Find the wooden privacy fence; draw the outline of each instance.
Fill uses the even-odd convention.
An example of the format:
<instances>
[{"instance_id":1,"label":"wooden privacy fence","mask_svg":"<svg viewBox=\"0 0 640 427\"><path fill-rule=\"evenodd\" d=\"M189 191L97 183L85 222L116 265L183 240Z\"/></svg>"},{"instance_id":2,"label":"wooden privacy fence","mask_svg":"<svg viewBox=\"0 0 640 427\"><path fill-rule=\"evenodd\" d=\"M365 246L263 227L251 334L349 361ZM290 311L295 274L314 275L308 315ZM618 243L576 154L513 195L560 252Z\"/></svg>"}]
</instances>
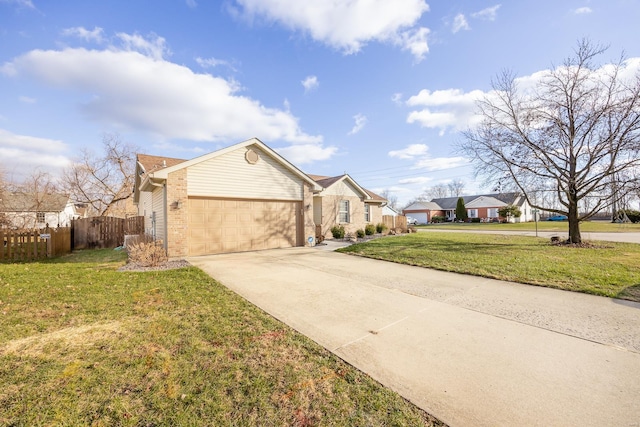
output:
<instances>
[{"instance_id":1,"label":"wooden privacy fence","mask_svg":"<svg viewBox=\"0 0 640 427\"><path fill-rule=\"evenodd\" d=\"M6 230L0 229L0 261L32 261L62 255L71 252L71 228L67 227L54 229L48 227L44 229L14 230Z\"/></svg>"},{"instance_id":2,"label":"wooden privacy fence","mask_svg":"<svg viewBox=\"0 0 640 427\"><path fill-rule=\"evenodd\" d=\"M137 216L128 218L104 217L96 217L79 219L72 221L73 249L110 248L114 248L123 245L125 235L135 235L144 233L144 216Z\"/></svg>"},{"instance_id":3,"label":"wooden privacy fence","mask_svg":"<svg viewBox=\"0 0 640 427\"><path fill-rule=\"evenodd\" d=\"M394 230L400 228L405 233L407 229L407 221L406 216L402 216L400 215L396 216L388 215L383 215L382 220L383 218L383 224L385 224L389 230Z\"/></svg>"}]
</instances>

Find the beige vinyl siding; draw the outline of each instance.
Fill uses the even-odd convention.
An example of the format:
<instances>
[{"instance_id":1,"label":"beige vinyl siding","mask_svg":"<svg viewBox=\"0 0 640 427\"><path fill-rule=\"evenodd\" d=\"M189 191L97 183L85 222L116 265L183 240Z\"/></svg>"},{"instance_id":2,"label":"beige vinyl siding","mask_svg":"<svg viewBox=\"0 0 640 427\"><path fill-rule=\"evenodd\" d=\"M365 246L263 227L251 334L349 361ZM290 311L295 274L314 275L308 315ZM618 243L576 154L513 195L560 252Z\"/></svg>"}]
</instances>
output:
<instances>
[{"instance_id":1,"label":"beige vinyl siding","mask_svg":"<svg viewBox=\"0 0 640 427\"><path fill-rule=\"evenodd\" d=\"M144 222L145 232L150 235L151 231L151 218L150 218L152 210L152 193L144 191L146 192L140 192L138 207L138 216L144 216Z\"/></svg>"},{"instance_id":2,"label":"beige vinyl siding","mask_svg":"<svg viewBox=\"0 0 640 427\"><path fill-rule=\"evenodd\" d=\"M242 148L194 165L187 169L187 183L189 196L214 197L225 197L272 200L301 200L303 196L303 185L302 180L258 148L250 146ZM260 157L256 164L251 164L245 160L246 149L253 149Z\"/></svg>"},{"instance_id":3,"label":"beige vinyl siding","mask_svg":"<svg viewBox=\"0 0 640 427\"><path fill-rule=\"evenodd\" d=\"M164 187L159 187L155 188L152 194L152 213L148 214L150 215L155 211L155 235L156 239L165 241L165 231L166 227L164 203ZM153 228L152 231L153 234Z\"/></svg>"},{"instance_id":4,"label":"beige vinyl siding","mask_svg":"<svg viewBox=\"0 0 640 427\"><path fill-rule=\"evenodd\" d=\"M341 181L334 184L328 188L324 190L322 194L323 196L328 195L332 196L357 197L361 198L362 196L360 192L349 183L344 181Z\"/></svg>"}]
</instances>

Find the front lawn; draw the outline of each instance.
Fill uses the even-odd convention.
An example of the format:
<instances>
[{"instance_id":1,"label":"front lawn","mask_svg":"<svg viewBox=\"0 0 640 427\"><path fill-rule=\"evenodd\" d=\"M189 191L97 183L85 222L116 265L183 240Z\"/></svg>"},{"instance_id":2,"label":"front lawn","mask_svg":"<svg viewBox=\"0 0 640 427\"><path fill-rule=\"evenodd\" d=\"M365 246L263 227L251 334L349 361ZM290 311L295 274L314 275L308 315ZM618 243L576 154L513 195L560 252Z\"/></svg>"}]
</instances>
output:
<instances>
[{"instance_id":1,"label":"front lawn","mask_svg":"<svg viewBox=\"0 0 640 427\"><path fill-rule=\"evenodd\" d=\"M138 426L254 426L376 425L383 426L441 425L436 420L308 339L258 309L195 268L140 273L115 271L125 260L123 252L109 250L80 252L49 262L0 264L0 425L32 426L47 425Z\"/></svg>"},{"instance_id":2,"label":"front lawn","mask_svg":"<svg viewBox=\"0 0 640 427\"><path fill-rule=\"evenodd\" d=\"M445 223L431 224L424 226L417 226L421 228L461 230L509 231L536 231L536 222L523 222L521 223ZM634 223L625 224L602 221L587 221L580 224L580 228L581 232L606 232L613 233L640 232L640 223L632 224ZM568 222L564 221L539 221L537 225L538 231L561 232L568 232Z\"/></svg>"},{"instance_id":3,"label":"front lawn","mask_svg":"<svg viewBox=\"0 0 640 427\"><path fill-rule=\"evenodd\" d=\"M594 242L595 247L585 248L549 244L549 239L511 235L434 232L382 238L340 249L340 251L383 260L454 272L605 296L640 301L640 245L608 242Z\"/></svg>"}]
</instances>

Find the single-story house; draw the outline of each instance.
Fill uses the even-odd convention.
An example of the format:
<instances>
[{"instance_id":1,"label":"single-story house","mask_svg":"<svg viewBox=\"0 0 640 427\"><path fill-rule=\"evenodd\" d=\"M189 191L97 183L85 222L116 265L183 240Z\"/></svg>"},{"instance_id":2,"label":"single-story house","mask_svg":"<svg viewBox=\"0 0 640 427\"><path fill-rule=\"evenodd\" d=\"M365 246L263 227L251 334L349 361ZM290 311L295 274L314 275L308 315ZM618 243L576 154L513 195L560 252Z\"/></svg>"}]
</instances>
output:
<instances>
[{"instance_id":1,"label":"single-story house","mask_svg":"<svg viewBox=\"0 0 640 427\"><path fill-rule=\"evenodd\" d=\"M3 192L0 195L0 214L4 216L4 221L9 228L42 228L48 225L50 227L67 227L71 225L71 221L81 216L77 211L74 203L67 194L55 193Z\"/></svg>"},{"instance_id":2,"label":"single-story house","mask_svg":"<svg viewBox=\"0 0 640 427\"><path fill-rule=\"evenodd\" d=\"M324 237L331 237L330 230L333 225L342 223L348 233L367 224L381 222L381 206L387 201L359 186L350 176L326 177L307 175L257 138L249 140L188 160L137 154L134 200L139 214L145 216L145 231L163 242L169 257L179 257L308 245L315 244L317 223Z\"/></svg>"},{"instance_id":3,"label":"single-story house","mask_svg":"<svg viewBox=\"0 0 640 427\"><path fill-rule=\"evenodd\" d=\"M499 208L509 205L513 205L518 207L522 214L519 218L508 218L513 222L525 222L534 220L532 210L525 197L519 193L500 193L494 194L462 196L467 212L468 218L479 218L484 221L498 220L501 219L498 213ZM448 197L433 199L429 202L418 201L406 207L403 211L404 214L417 218L420 223L427 223L432 221L433 216L442 216L449 220L454 220L458 197Z\"/></svg>"}]
</instances>

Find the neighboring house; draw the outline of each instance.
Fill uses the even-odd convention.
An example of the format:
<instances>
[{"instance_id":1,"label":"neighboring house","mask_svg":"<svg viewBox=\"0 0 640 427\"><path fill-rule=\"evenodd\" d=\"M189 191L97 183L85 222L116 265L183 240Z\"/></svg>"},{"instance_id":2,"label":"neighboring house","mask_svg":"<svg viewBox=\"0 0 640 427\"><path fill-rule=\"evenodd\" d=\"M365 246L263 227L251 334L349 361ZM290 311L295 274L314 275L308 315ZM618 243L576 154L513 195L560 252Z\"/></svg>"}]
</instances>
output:
<instances>
[{"instance_id":1,"label":"neighboring house","mask_svg":"<svg viewBox=\"0 0 640 427\"><path fill-rule=\"evenodd\" d=\"M403 209L403 214L415 218L419 224L425 224L431 222L431 218L435 215L443 215L442 209L435 203L431 202L422 201L418 201L411 204Z\"/></svg>"},{"instance_id":2,"label":"neighboring house","mask_svg":"<svg viewBox=\"0 0 640 427\"><path fill-rule=\"evenodd\" d=\"M53 227L66 227L71 225L71 221L80 217L75 205L67 195L58 193L48 194L39 193L13 192L4 192L0 194L0 211L4 216L9 227L14 228L41 228L46 226Z\"/></svg>"},{"instance_id":3,"label":"neighboring house","mask_svg":"<svg viewBox=\"0 0 640 427\"><path fill-rule=\"evenodd\" d=\"M379 222L381 218L380 207L385 200L361 187L347 175L333 178L317 177L318 182L300 170L258 139L254 138L190 160L159 157L140 154L137 156L134 201L138 208L138 214L145 216L145 230L162 241L170 257L178 257L299 246L314 243L316 235L315 216L319 213L323 229L343 220L348 229L364 224L368 209L370 222Z\"/></svg>"},{"instance_id":4,"label":"neighboring house","mask_svg":"<svg viewBox=\"0 0 640 427\"><path fill-rule=\"evenodd\" d=\"M502 206L513 205L518 207L522 214L520 218L508 218L512 222L525 222L534 220L532 210L525 197L518 193L502 193L496 194L462 196L467 210L467 214L469 218L479 218L483 221L501 220L498 211ZM458 197L442 198L434 199L429 202L416 202L405 208L402 213L417 218L419 222L431 222L434 215L443 216L448 220L454 220Z\"/></svg>"},{"instance_id":5,"label":"neighboring house","mask_svg":"<svg viewBox=\"0 0 640 427\"><path fill-rule=\"evenodd\" d=\"M315 182L321 186L322 190L314 194L313 201L313 222L321 227L319 234L324 238L332 238L331 228L337 225L342 225L347 233L355 233L359 229L364 229L367 224L377 224L382 222L382 206L387 203L384 198L360 186L347 174L331 177L316 175L309 175Z\"/></svg>"},{"instance_id":6,"label":"neighboring house","mask_svg":"<svg viewBox=\"0 0 640 427\"><path fill-rule=\"evenodd\" d=\"M401 215L399 212L390 206L388 205L384 205L382 208L382 215L385 216L393 216L393 217Z\"/></svg>"}]
</instances>

